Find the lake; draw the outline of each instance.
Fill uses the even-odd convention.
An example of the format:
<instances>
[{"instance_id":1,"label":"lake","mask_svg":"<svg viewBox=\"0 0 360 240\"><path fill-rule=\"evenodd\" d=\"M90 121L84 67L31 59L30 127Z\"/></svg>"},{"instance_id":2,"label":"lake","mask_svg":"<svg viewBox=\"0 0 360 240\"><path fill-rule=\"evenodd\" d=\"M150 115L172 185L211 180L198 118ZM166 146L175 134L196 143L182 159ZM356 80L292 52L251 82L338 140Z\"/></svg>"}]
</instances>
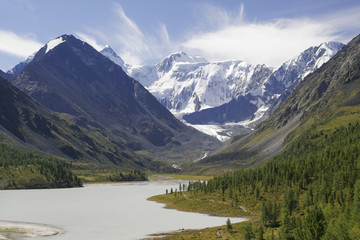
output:
<instances>
[{"instance_id":1,"label":"lake","mask_svg":"<svg viewBox=\"0 0 360 240\"><path fill-rule=\"evenodd\" d=\"M171 209L165 209L163 204L145 200L149 197L165 193L166 189L179 187L179 181L150 181L145 182L102 184L89 184L82 188L62 189L30 190L12 190L0 191L0 220L48 224L63 229L64 233L56 236L36 238L32 239L53 240L128 240L146 238L149 234L173 231L181 229L197 229L214 226L225 225L227 218L210 216L203 214L183 212ZM244 221L244 218L230 218L232 223Z\"/></svg>"}]
</instances>

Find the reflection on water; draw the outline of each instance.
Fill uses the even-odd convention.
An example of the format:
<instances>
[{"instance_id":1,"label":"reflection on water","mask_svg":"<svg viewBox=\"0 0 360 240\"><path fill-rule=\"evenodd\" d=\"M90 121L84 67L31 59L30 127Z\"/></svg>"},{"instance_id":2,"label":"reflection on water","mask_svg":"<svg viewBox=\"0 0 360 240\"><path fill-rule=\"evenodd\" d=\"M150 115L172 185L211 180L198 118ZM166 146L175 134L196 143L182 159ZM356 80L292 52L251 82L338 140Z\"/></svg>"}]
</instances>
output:
<instances>
[{"instance_id":1,"label":"reflection on water","mask_svg":"<svg viewBox=\"0 0 360 240\"><path fill-rule=\"evenodd\" d=\"M149 234L191 228L195 229L213 226L224 225L227 218L210 216L202 214L183 212L163 208L164 205L145 200L151 196L165 193L165 189L175 188L179 186L179 181L151 181L147 182L104 184L95 184L87 185L83 188L71 189L27 190L16 190L0 191L0 220L30 222L48 224L64 229L65 233L51 237L41 237L42 240L67 240L71 239L82 240L115 240L140 239L145 237ZM244 220L240 218L231 218L232 223Z\"/></svg>"}]
</instances>

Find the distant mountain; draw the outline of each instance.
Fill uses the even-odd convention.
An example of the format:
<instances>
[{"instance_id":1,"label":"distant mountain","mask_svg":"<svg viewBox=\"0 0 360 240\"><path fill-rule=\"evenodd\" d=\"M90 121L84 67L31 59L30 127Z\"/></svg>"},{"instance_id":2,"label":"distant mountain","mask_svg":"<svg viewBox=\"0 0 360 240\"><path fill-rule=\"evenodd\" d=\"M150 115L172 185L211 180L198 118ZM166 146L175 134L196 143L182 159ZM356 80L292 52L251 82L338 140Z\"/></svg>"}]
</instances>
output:
<instances>
[{"instance_id":1,"label":"distant mountain","mask_svg":"<svg viewBox=\"0 0 360 240\"><path fill-rule=\"evenodd\" d=\"M237 96L232 100L218 107L188 114L183 116L184 120L192 124L202 124L217 123L222 124L228 122L238 122L246 120L254 120L256 114L256 120L265 113L264 109L269 109L268 115L272 113L276 108L297 85L309 74L313 72L321 66L340 50L343 48L344 44L336 42L328 42L315 47L311 47L303 52L297 57L286 62L268 76L256 74L257 80L252 82L247 83L237 91ZM237 117L232 117L235 113ZM255 104L256 108L253 107Z\"/></svg>"},{"instance_id":2,"label":"distant mountain","mask_svg":"<svg viewBox=\"0 0 360 240\"><path fill-rule=\"evenodd\" d=\"M6 73L1 70L0 71L0 77L7 79L11 78L10 77L10 75Z\"/></svg>"},{"instance_id":3,"label":"distant mountain","mask_svg":"<svg viewBox=\"0 0 360 240\"><path fill-rule=\"evenodd\" d=\"M246 137L239 137L235 138L225 147L215 155L211 156L198 162L196 166L191 166L191 169L217 169L220 165L224 168L233 167L242 167L249 166L269 158L277 154L288 147L301 136L305 138L302 134L305 132L310 132L313 138L326 137L327 131L331 131L344 126L349 126L359 122L360 116L360 34L316 71L304 78L295 89L289 95L269 118L261 124L257 126L254 132ZM293 84L287 84L287 81L277 81L290 88ZM312 52L322 51L320 47ZM290 66L290 64L282 66Z\"/></svg>"},{"instance_id":4,"label":"distant mountain","mask_svg":"<svg viewBox=\"0 0 360 240\"><path fill-rule=\"evenodd\" d=\"M245 120L260 119L268 108L270 114L279 104L299 83L305 76L314 71L327 61L345 45L337 42L328 42L306 50L297 57L285 63L275 70L264 65L252 65L242 61L209 62L202 58L189 56L183 52L174 53L166 57L159 63L154 66L128 66L127 71L129 75L138 80L165 106L178 117L183 119L192 124L209 124L213 123L222 124L228 122L236 122ZM229 118L225 116L232 116L231 112L242 111L242 107L245 111ZM245 108L244 102L251 104ZM241 103L241 107L234 103ZM256 105L256 110L251 106Z\"/></svg>"},{"instance_id":5,"label":"distant mountain","mask_svg":"<svg viewBox=\"0 0 360 240\"><path fill-rule=\"evenodd\" d=\"M327 42L315 47L311 47L303 52L297 57L282 64L269 78L265 83L264 86L265 91L264 96L267 97L271 97L275 94L283 94L287 92L290 93L294 88L298 86L301 81L309 74L315 71L325 63L340 50L346 45L338 42Z\"/></svg>"},{"instance_id":6,"label":"distant mountain","mask_svg":"<svg viewBox=\"0 0 360 240\"><path fill-rule=\"evenodd\" d=\"M150 87L154 82L158 80L162 77L176 65L179 63L184 64L188 63L191 64L199 64L208 62L207 60L201 57L192 57L183 52L178 52L168 56L163 59L157 64L153 66L134 66L128 65L127 70L128 74L137 80L146 87Z\"/></svg>"},{"instance_id":7,"label":"distant mountain","mask_svg":"<svg viewBox=\"0 0 360 240\"><path fill-rule=\"evenodd\" d=\"M7 73L9 77L8 79L10 80L16 77L26 66L27 65L32 61L36 53L35 51L35 53L29 56L23 61L18 64L10 70L8 71L7 72Z\"/></svg>"},{"instance_id":8,"label":"distant mountain","mask_svg":"<svg viewBox=\"0 0 360 240\"><path fill-rule=\"evenodd\" d=\"M70 35L64 35L49 42L36 54L34 58L12 82L16 86L50 109L76 120L77 125L91 131L104 133L109 140L139 153L158 158L178 160L195 158L218 147L219 143L214 139L191 128L186 126L178 120L149 93L140 83L130 77L116 64L98 52L86 43L81 41ZM197 149L193 148L196 143Z\"/></svg>"},{"instance_id":9,"label":"distant mountain","mask_svg":"<svg viewBox=\"0 0 360 240\"><path fill-rule=\"evenodd\" d=\"M272 71L264 65L258 65L254 66L242 61L233 61L217 62L211 63L200 57L192 57L182 52L179 52L168 56L150 70L152 74L148 74L150 67L136 68L130 71L129 74L140 81L144 81L149 85L148 89L161 103L174 113L180 116L186 113L196 112L201 110L219 106L251 90L259 84L259 79L265 79L270 75ZM145 73L148 77L141 76L141 73Z\"/></svg>"},{"instance_id":10,"label":"distant mountain","mask_svg":"<svg viewBox=\"0 0 360 240\"><path fill-rule=\"evenodd\" d=\"M112 61L116 64L120 66L124 71L126 71L126 67L124 62L122 58L118 56L114 50L108 45L106 45L105 48L100 51L100 53L104 55L106 57Z\"/></svg>"}]
</instances>

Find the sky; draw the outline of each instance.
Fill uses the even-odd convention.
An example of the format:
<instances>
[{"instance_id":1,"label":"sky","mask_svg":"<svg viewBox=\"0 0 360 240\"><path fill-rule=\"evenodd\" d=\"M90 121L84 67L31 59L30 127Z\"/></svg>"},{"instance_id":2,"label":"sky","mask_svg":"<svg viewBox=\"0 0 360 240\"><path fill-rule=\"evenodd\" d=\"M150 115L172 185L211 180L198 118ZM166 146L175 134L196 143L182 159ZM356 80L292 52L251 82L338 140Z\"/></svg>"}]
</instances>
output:
<instances>
[{"instance_id":1,"label":"sky","mask_svg":"<svg viewBox=\"0 0 360 240\"><path fill-rule=\"evenodd\" d=\"M126 63L136 65L153 65L171 53L183 51L192 56L201 56L210 61L242 60L255 64L264 64L275 67L296 56L307 48L329 41L339 41L345 44L360 33L360 0L272 0L156 0L65 0L59 1L37 0L0 0L0 69L6 71L38 50L50 40L64 34L71 34L100 50L106 45L110 45Z\"/></svg>"}]
</instances>

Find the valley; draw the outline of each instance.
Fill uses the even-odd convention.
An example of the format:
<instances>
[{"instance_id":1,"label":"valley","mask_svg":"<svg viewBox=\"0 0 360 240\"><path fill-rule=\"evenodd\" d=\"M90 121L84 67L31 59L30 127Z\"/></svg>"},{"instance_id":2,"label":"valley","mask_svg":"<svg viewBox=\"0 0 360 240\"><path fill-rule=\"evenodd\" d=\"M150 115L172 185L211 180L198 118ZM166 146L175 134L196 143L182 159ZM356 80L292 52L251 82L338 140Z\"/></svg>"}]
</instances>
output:
<instances>
[{"instance_id":1,"label":"valley","mask_svg":"<svg viewBox=\"0 0 360 240\"><path fill-rule=\"evenodd\" d=\"M64 34L49 41L36 52L6 72L0 71L0 202L2 219L20 224L36 223L49 224L59 230L56 237L47 236L43 239L118 239L119 235L127 239L276 239L296 240L301 239L360 239L360 34L346 44L334 41L324 42L306 49L293 58L274 67L240 60L208 60L200 56L191 56L182 51L173 53L154 64L140 65L125 62L108 44L104 47L79 38L79 34ZM7 229L0 224L0 239L15 239L32 233L17 227Z\"/></svg>"},{"instance_id":2,"label":"valley","mask_svg":"<svg viewBox=\"0 0 360 240\"><path fill-rule=\"evenodd\" d=\"M232 143L239 149L242 145L244 149L239 155L247 153L250 158L260 156L258 152L253 153L248 150L250 146L274 136L290 123L294 127L283 139L283 150L278 154L251 168L228 172L207 182L192 182L183 193L175 190L175 193L152 197L151 200L165 203L171 207L187 211L205 212L210 214L231 215L231 214L253 216L254 220L246 224L236 225L236 231L227 230L227 236L231 239L269 239L359 239L359 196L360 190L359 153L360 121L358 96L360 48L360 36L358 36L324 66L308 77L289 96L270 118L259 125L247 140L240 139ZM231 150L235 146L231 146L217 157L201 160L203 165L224 165L223 161L237 157ZM215 239L219 231L226 231L225 227L198 231L189 231L180 235L185 239L191 239L198 235L206 236ZM180 234L172 233L162 239L175 239ZM352 69L350 74L347 69Z\"/></svg>"}]
</instances>

